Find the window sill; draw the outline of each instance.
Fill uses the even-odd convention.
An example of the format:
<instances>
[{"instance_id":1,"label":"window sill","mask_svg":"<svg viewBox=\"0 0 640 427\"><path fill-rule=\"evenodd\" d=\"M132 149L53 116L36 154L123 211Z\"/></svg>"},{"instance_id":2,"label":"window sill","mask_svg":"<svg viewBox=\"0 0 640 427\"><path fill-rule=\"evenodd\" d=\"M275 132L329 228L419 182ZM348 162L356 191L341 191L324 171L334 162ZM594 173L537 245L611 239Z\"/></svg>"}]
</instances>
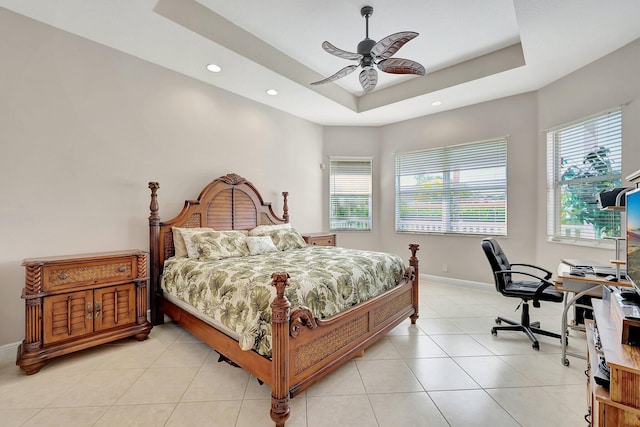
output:
<instances>
[{"instance_id":1,"label":"window sill","mask_svg":"<svg viewBox=\"0 0 640 427\"><path fill-rule=\"evenodd\" d=\"M606 240L591 240L571 238L550 237L546 240L550 243L554 243L568 245L586 247L597 249L615 250L616 248L615 241L610 239Z\"/></svg>"}]
</instances>

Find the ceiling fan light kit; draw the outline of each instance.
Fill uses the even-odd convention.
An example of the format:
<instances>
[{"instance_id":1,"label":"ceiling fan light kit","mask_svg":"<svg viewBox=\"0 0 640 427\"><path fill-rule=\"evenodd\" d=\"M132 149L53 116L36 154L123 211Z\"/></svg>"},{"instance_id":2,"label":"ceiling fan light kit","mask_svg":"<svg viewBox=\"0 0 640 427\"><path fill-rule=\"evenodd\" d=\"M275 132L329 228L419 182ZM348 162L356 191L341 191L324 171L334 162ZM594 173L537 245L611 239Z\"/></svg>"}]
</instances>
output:
<instances>
[{"instance_id":1,"label":"ceiling fan light kit","mask_svg":"<svg viewBox=\"0 0 640 427\"><path fill-rule=\"evenodd\" d=\"M376 86L378 79L376 67L383 72L395 74L411 74L425 76L425 68L416 61L400 58L391 58L404 44L418 36L418 33L406 31L393 34L386 37L377 42L369 38L368 18L373 14L373 6L364 6L361 10L361 15L366 19L366 32L365 39L360 42L357 47L357 53L345 51L334 46L327 41L322 42L322 47L326 52L343 59L358 61L358 64L346 66L329 77L310 84L317 85L329 83L339 79L353 72L358 66L362 67L359 77L360 82L365 93L372 91Z\"/></svg>"}]
</instances>

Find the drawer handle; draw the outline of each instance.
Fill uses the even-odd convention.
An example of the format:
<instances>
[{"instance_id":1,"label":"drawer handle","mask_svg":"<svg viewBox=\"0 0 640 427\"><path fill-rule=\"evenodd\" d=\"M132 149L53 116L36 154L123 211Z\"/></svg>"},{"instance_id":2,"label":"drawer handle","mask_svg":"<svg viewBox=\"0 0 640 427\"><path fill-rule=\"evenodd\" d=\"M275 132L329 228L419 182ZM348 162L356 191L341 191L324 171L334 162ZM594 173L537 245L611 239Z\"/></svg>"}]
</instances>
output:
<instances>
[{"instance_id":1,"label":"drawer handle","mask_svg":"<svg viewBox=\"0 0 640 427\"><path fill-rule=\"evenodd\" d=\"M95 318L99 318L101 314L101 307L99 302L95 302Z\"/></svg>"},{"instance_id":2,"label":"drawer handle","mask_svg":"<svg viewBox=\"0 0 640 427\"><path fill-rule=\"evenodd\" d=\"M88 302L87 305L87 319L92 319L93 317L93 306L91 302Z\"/></svg>"},{"instance_id":3,"label":"drawer handle","mask_svg":"<svg viewBox=\"0 0 640 427\"><path fill-rule=\"evenodd\" d=\"M59 279L64 280L65 280L69 277L68 276L66 273L61 273L59 276Z\"/></svg>"},{"instance_id":4,"label":"drawer handle","mask_svg":"<svg viewBox=\"0 0 640 427\"><path fill-rule=\"evenodd\" d=\"M126 271L126 267L124 266L120 266L118 269L119 272L124 272Z\"/></svg>"}]
</instances>

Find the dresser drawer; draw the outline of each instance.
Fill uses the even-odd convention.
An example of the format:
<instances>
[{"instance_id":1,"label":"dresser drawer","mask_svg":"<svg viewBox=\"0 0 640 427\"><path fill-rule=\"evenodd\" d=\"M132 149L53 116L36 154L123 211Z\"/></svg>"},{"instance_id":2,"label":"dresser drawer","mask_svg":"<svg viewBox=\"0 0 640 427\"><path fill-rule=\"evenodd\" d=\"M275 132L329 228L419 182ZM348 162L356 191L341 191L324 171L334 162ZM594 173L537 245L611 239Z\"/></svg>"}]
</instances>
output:
<instances>
[{"instance_id":1,"label":"dresser drawer","mask_svg":"<svg viewBox=\"0 0 640 427\"><path fill-rule=\"evenodd\" d=\"M303 236L307 244L317 246L336 246L336 235L332 233L325 234L309 234Z\"/></svg>"},{"instance_id":2,"label":"dresser drawer","mask_svg":"<svg viewBox=\"0 0 640 427\"><path fill-rule=\"evenodd\" d=\"M80 262L75 262L72 264L57 264L44 267L43 276L43 289L46 291L60 290L78 286L118 281L129 281L136 277L137 273L136 268L136 257L124 257L122 258L114 258L102 261Z\"/></svg>"}]
</instances>

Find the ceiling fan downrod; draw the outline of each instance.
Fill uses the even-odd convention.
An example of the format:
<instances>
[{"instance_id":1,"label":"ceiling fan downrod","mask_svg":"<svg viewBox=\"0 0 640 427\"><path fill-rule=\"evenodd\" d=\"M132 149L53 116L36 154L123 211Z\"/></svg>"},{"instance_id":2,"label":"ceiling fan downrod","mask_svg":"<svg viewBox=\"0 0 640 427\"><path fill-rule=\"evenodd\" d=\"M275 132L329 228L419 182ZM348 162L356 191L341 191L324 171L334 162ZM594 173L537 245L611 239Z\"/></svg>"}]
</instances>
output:
<instances>
[{"instance_id":1,"label":"ceiling fan downrod","mask_svg":"<svg viewBox=\"0 0 640 427\"><path fill-rule=\"evenodd\" d=\"M369 6L364 6L361 10L361 16L365 17L366 23L366 37L368 40L369 36L369 28L368 21L369 17L373 14L373 7Z\"/></svg>"},{"instance_id":2,"label":"ceiling fan downrod","mask_svg":"<svg viewBox=\"0 0 640 427\"><path fill-rule=\"evenodd\" d=\"M366 22L366 35L365 39L360 42L357 47L357 52L364 56L364 61L363 66L367 67L371 67L373 62L370 54L371 50L376 43L376 41L369 38L369 26L368 21L369 17L373 14L373 7L369 6L364 6L361 10L361 15L365 18Z\"/></svg>"}]
</instances>

